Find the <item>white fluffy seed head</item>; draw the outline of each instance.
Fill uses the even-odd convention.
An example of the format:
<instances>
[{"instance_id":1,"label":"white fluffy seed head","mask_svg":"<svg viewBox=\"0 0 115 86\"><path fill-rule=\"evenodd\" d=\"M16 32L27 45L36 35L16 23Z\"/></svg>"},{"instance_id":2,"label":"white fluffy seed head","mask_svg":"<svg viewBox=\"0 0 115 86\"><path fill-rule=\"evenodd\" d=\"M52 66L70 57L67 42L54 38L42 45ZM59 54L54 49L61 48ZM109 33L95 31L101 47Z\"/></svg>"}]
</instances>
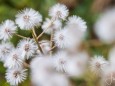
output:
<instances>
[{"instance_id":1,"label":"white fluffy seed head","mask_svg":"<svg viewBox=\"0 0 115 86\"><path fill-rule=\"evenodd\" d=\"M28 30L34 28L35 26L39 26L42 21L42 17L40 13L31 8L29 8L31 9L27 8L21 11L21 12L16 15L16 20L15 21L17 25L18 23L18 25L21 29L25 29Z\"/></svg>"},{"instance_id":2,"label":"white fluffy seed head","mask_svg":"<svg viewBox=\"0 0 115 86\"><path fill-rule=\"evenodd\" d=\"M12 37L13 35L16 31L17 27L13 21L11 20L7 20L3 22L0 26L0 39L4 41L5 41Z\"/></svg>"},{"instance_id":3,"label":"white fluffy seed head","mask_svg":"<svg viewBox=\"0 0 115 86\"><path fill-rule=\"evenodd\" d=\"M97 21L94 27L94 30L97 36L101 41L105 43L110 44L114 42L115 42L115 16L114 18L115 12L115 8L111 9L110 9L101 14L100 17Z\"/></svg>"},{"instance_id":4,"label":"white fluffy seed head","mask_svg":"<svg viewBox=\"0 0 115 86\"><path fill-rule=\"evenodd\" d=\"M73 15L74 16L69 17L67 23L66 21L67 26L73 28L74 29L78 29L82 31L86 31L87 27L86 22L81 18L77 16Z\"/></svg>"},{"instance_id":5,"label":"white fluffy seed head","mask_svg":"<svg viewBox=\"0 0 115 86\"><path fill-rule=\"evenodd\" d=\"M40 56L38 57L37 57L32 60L30 65L31 71L32 82L36 85L39 86L37 85L41 85L47 82L48 81L50 76L53 75L52 70L53 70L52 59L50 57L46 56ZM36 66L37 64L37 68Z\"/></svg>"},{"instance_id":6,"label":"white fluffy seed head","mask_svg":"<svg viewBox=\"0 0 115 86\"><path fill-rule=\"evenodd\" d=\"M55 5L50 8L49 12L49 16L50 16L55 19L61 19L65 20L65 19L69 14L67 7L65 5L61 4L59 4L59 3Z\"/></svg>"},{"instance_id":7,"label":"white fluffy seed head","mask_svg":"<svg viewBox=\"0 0 115 86\"><path fill-rule=\"evenodd\" d=\"M23 67L23 63L24 59L22 59L21 55L21 51L17 50L18 49L14 49L10 52L9 56L8 56L6 61L5 62L4 66L10 69L17 68L22 68Z\"/></svg>"},{"instance_id":8,"label":"white fluffy seed head","mask_svg":"<svg viewBox=\"0 0 115 86\"><path fill-rule=\"evenodd\" d=\"M72 59L70 59L68 64L67 71L66 72L69 77L81 77L85 72L88 65L87 66L88 60L88 54L85 52L78 52L78 53L74 55L75 54L68 56Z\"/></svg>"},{"instance_id":9,"label":"white fluffy seed head","mask_svg":"<svg viewBox=\"0 0 115 86\"><path fill-rule=\"evenodd\" d=\"M37 50L37 46L33 39L23 39L25 40L21 40L18 45L18 47L22 53L21 55L23 59L28 59L33 56L34 56L34 55Z\"/></svg>"},{"instance_id":10,"label":"white fluffy seed head","mask_svg":"<svg viewBox=\"0 0 115 86\"><path fill-rule=\"evenodd\" d=\"M66 75L57 73L58 74L51 75L53 76L49 79L47 80L49 81L45 81L47 82L42 85L45 86L70 86L70 83L67 76Z\"/></svg>"},{"instance_id":11,"label":"white fluffy seed head","mask_svg":"<svg viewBox=\"0 0 115 86\"><path fill-rule=\"evenodd\" d=\"M75 34L70 33L68 29L66 28L60 30L56 32L55 31L54 37L54 41L57 46L57 47L62 48L68 48L68 49L76 46L76 44L79 44L74 35Z\"/></svg>"},{"instance_id":12,"label":"white fluffy seed head","mask_svg":"<svg viewBox=\"0 0 115 86\"><path fill-rule=\"evenodd\" d=\"M27 75L26 71L28 70L26 69L11 69L13 70L8 69L6 73L6 76L5 76L7 80L8 83L10 83L10 85L16 86L20 83L21 83L26 79Z\"/></svg>"},{"instance_id":13,"label":"white fluffy seed head","mask_svg":"<svg viewBox=\"0 0 115 86\"><path fill-rule=\"evenodd\" d=\"M52 24L52 19L46 18L46 21L43 23L42 28L45 32L45 33L50 34L51 34L51 33L53 30L56 31L60 29L62 25L61 21L57 19L58 20L55 20ZM46 29L47 29L47 30L46 31Z\"/></svg>"},{"instance_id":14,"label":"white fluffy seed head","mask_svg":"<svg viewBox=\"0 0 115 86\"><path fill-rule=\"evenodd\" d=\"M97 74L98 75L103 73L105 68L107 67L108 63L103 57L104 56L93 56L95 57L91 59L90 64L91 71L95 73L93 74Z\"/></svg>"},{"instance_id":15,"label":"white fluffy seed head","mask_svg":"<svg viewBox=\"0 0 115 86\"><path fill-rule=\"evenodd\" d=\"M52 62L54 62L54 66L57 71L62 72L66 72L68 67L69 60L70 60L68 56L67 52L63 51L60 51L56 53L53 57L54 57L54 61Z\"/></svg>"},{"instance_id":16,"label":"white fluffy seed head","mask_svg":"<svg viewBox=\"0 0 115 86\"><path fill-rule=\"evenodd\" d=\"M9 54L9 53L13 50L11 49L15 47L10 43L2 42L0 45L0 60L4 62L6 61Z\"/></svg>"}]
</instances>

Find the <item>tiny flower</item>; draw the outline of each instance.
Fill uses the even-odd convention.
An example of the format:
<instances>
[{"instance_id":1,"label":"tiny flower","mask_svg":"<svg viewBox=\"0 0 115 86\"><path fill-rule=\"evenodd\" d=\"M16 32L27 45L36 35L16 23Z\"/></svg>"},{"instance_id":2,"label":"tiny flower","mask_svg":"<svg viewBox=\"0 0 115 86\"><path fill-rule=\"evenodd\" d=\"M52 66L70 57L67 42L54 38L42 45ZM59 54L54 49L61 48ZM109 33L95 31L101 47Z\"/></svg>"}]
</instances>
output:
<instances>
[{"instance_id":1,"label":"tiny flower","mask_svg":"<svg viewBox=\"0 0 115 86\"><path fill-rule=\"evenodd\" d=\"M46 54L51 50L50 41L47 40L43 40L39 42L42 49L44 53L45 54Z\"/></svg>"},{"instance_id":2,"label":"tiny flower","mask_svg":"<svg viewBox=\"0 0 115 86\"><path fill-rule=\"evenodd\" d=\"M0 45L0 60L4 62L5 62L5 59L6 61L9 54L13 47L14 46L10 43L1 42L3 43Z\"/></svg>"},{"instance_id":3,"label":"tiny flower","mask_svg":"<svg viewBox=\"0 0 115 86\"><path fill-rule=\"evenodd\" d=\"M8 83L10 83L10 85L17 86L17 85L25 80L27 76L27 72L26 74L27 69L11 69L13 70L8 69L6 73L6 76L5 76L7 80Z\"/></svg>"},{"instance_id":4,"label":"tiny flower","mask_svg":"<svg viewBox=\"0 0 115 86\"><path fill-rule=\"evenodd\" d=\"M21 56L21 51L13 49L10 53L9 56L8 56L6 61L5 62L4 66L10 69L15 68L21 68L23 65L23 61L24 61Z\"/></svg>"},{"instance_id":5,"label":"tiny flower","mask_svg":"<svg viewBox=\"0 0 115 86\"><path fill-rule=\"evenodd\" d=\"M55 20L52 24L52 20L47 18L46 17L46 21L43 23L42 28L45 32L45 33L50 34L52 34L50 33L54 30L55 31L60 29L62 25L61 21L59 20ZM46 29L47 29L47 30L46 31Z\"/></svg>"},{"instance_id":6,"label":"tiny flower","mask_svg":"<svg viewBox=\"0 0 115 86\"><path fill-rule=\"evenodd\" d=\"M1 39L5 41L12 37L15 32L17 27L13 21L11 20L7 20L3 22L0 26L0 39Z\"/></svg>"},{"instance_id":7,"label":"tiny flower","mask_svg":"<svg viewBox=\"0 0 115 86\"><path fill-rule=\"evenodd\" d=\"M66 23L68 27L72 27L74 29L78 29L82 31L86 31L87 28L86 23L83 19L79 17L74 15L74 16L69 17L67 23Z\"/></svg>"},{"instance_id":8,"label":"tiny flower","mask_svg":"<svg viewBox=\"0 0 115 86\"><path fill-rule=\"evenodd\" d=\"M54 68L55 67L57 71L66 72L68 67L69 60L70 60L66 52L64 51L60 51L54 55L54 62L53 60L54 64Z\"/></svg>"},{"instance_id":9,"label":"tiny flower","mask_svg":"<svg viewBox=\"0 0 115 86\"><path fill-rule=\"evenodd\" d=\"M92 59L90 62L90 67L93 73L94 72L95 74L99 74L102 73L104 69L108 64L108 62L102 57L104 56L96 56L93 58Z\"/></svg>"},{"instance_id":10,"label":"tiny flower","mask_svg":"<svg viewBox=\"0 0 115 86\"><path fill-rule=\"evenodd\" d=\"M49 12L49 16L50 16L55 19L59 19L57 18L61 19L65 20L65 19L68 15L69 13L67 7L65 5L61 4L57 3L59 4L57 4L50 8Z\"/></svg>"},{"instance_id":11,"label":"tiny flower","mask_svg":"<svg viewBox=\"0 0 115 86\"><path fill-rule=\"evenodd\" d=\"M25 29L28 30L34 28L35 26L39 26L41 21L42 21L42 17L40 13L31 8L32 9L27 8L23 10L18 14L16 16L16 21L15 19L16 23L17 25L18 23L18 25L21 29Z\"/></svg>"},{"instance_id":12,"label":"tiny flower","mask_svg":"<svg viewBox=\"0 0 115 86\"><path fill-rule=\"evenodd\" d=\"M75 44L76 46L76 40L74 35L68 32L69 31L65 28L61 30L55 32L54 37L54 41L57 47L62 48L69 48L74 46Z\"/></svg>"},{"instance_id":13,"label":"tiny flower","mask_svg":"<svg viewBox=\"0 0 115 86\"><path fill-rule=\"evenodd\" d=\"M23 59L28 59L34 55L37 50L37 46L33 40L34 39L25 39L27 40L23 39L25 40L21 40L18 45L18 47L20 50L21 52L22 50L22 54L21 54Z\"/></svg>"}]
</instances>

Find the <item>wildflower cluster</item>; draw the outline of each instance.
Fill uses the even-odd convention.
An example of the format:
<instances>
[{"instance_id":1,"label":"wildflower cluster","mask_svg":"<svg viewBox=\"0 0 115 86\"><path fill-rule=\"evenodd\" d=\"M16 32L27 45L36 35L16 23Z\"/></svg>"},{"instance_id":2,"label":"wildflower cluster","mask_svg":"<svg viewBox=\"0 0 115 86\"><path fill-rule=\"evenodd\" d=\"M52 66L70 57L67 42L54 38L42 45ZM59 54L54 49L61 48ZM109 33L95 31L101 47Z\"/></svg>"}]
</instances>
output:
<instances>
[{"instance_id":1,"label":"wildflower cluster","mask_svg":"<svg viewBox=\"0 0 115 86\"><path fill-rule=\"evenodd\" d=\"M7 20L3 22L0 26L0 38L2 41L0 47L0 59L4 64L4 68L5 66L7 68L6 73L6 79L10 84L11 85L18 85L22 82L27 78L27 69L30 68L31 70L31 80L33 85L36 86L70 86L69 78L74 77L78 77L82 75L86 69L87 64L89 59L89 57L86 51L85 50L81 51L79 51L79 46L80 46L84 36L87 29L86 23L81 17L74 15L73 16L69 16L69 11L65 5L61 4L58 3L50 8L49 13L49 18L46 18L44 22L42 22L42 15L37 11L31 8L27 8L19 12L15 17L16 17L15 22L11 20ZM99 58L96 57L92 59L90 63L90 67L92 71L97 73L100 74L103 72L104 68L108 63L103 57L99 57ZM33 38L27 37L22 36L17 33L18 28L22 29L23 30L30 30L32 34ZM11 39L14 35L18 36L22 38L19 42L15 48L10 42L10 37ZM43 40L39 39L43 36L44 33L50 35L50 40ZM39 27L42 28L43 32L38 35L35 29ZM30 61L27 63L28 59Z\"/></svg>"}]
</instances>

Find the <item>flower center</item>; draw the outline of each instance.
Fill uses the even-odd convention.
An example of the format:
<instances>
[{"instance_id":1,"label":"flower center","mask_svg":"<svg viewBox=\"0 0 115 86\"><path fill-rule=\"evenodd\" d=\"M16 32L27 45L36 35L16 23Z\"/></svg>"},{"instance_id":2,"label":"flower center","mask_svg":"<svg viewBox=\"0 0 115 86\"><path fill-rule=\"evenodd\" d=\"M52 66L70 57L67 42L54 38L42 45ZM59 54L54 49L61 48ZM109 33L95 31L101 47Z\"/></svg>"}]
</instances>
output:
<instances>
[{"instance_id":1,"label":"flower center","mask_svg":"<svg viewBox=\"0 0 115 86\"><path fill-rule=\"evenodd\" d=\"M29 49L29 44L26 44L24 49L26 49L24 50L28 52L30 48Z\"/></svg>"},{"instance_id":2,"label":"flower center","mask_svg":"<svg viewBox=\"0 0 115 86\"><path fill-rule=\"evenodd\" d=\"M18 58L17 54L14 54L13 57L14 60L18 60Z\"/></svg>"},{"instance_id":3,"label":"flower center","mask_svg":"<svg viewBox=\"0 0 115 86\"><path fill-rule=\"evenodd\" d=\"M61 34L60 33L59 40L63 40L64 38L65 37Z\"/></svg>"},{"instance_id":4,"label":"flower center","mask_svg":"<svg viewBox=\"0 0 115 86\"><path fill-rule=\"evenodd\" d=\"M57 17L60 18L61 18L61 12L59 11L57 11Z\"/></svg>"},{"instance_id":5,"label":"flower center","mask_svg":"<svg viewBox=\"0 0 115 86\"><path fill-rule=\"evenodd\" d=\"M28 22L30 18L30 16L28 15L24 15L26 16L23 16L24 21Z\"/></svg>"},{"instance_id":6,"label":"flower center","mask_svg":"<svg viewBox=\"0 0 115 86\"><path fill-rule=\"evenodd\" d=\"M60 64L65 64L67 62L61 59L59 61Z\"/></svg>"},{"instance_id":7,"label":"flower center","mask_svg":"<svg viewBox=\"0 0 115 86\"><path fill-rule=\"evenodd\" d=\"M19 71L15 71L13 74L15 78L19 77L17 76L21 74L20 73Z\"/></svg>"},{"instance_id":8,"label":"flower center","mask_svg":"<svg viewBox=\"0 0 115 86\"><path fill-rule=\"evenodd\" d=\"M7 28L5 28L5 32L9 34L10 32L11 31Z\"/></svg>"},{"instance_id":9,"label":"flower center","mask_svg":"<svg viewBox=\"0 0 115 86\"><path fill-rule=\"evenodd\" d=\"M101 67L101 64L98 62L96 62L96 67L99 68Z\"/></svg>"}]
</instances>

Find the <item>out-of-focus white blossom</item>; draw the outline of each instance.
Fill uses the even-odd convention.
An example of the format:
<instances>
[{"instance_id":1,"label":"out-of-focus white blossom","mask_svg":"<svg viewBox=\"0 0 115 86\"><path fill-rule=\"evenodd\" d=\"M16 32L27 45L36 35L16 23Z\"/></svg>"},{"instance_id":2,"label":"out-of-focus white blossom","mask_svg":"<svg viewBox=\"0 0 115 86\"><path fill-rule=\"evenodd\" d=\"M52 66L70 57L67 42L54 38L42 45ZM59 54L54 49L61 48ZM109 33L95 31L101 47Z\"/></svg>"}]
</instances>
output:
<instances>
[{"instance_id":1,"label":"out-of-focus white blossom","mask_svg":"<svg viewBox=\"0 0 115 86\"><path fill-rule=\"evenodd\" d=\"M69 14L67 7L65 5L61 4L59 4L59 3L55 5L50 8L49 12L49 16L50 16L54 19L61 19L65 20L65 19Z\"/></svg>"},{"instance_id":2,"label":"out-of-focus white blossom","mask_svg":"<svg viewBox=\"0 0 115 86\"><path fill-rule=\"evenodd\" d=\"M56 31L60 29L62 25L61 21L60 20L56 20L53 22L52 23L52 19L46 18L46 21L43 23L42 28L45 32L45 33L50 34L51 34L51 33L53 30ZM47 30L46 31L46 29L47 29Z\"/></svg>"},{"instance_id":3,"label":"out-of-focus white blossom","mask_svg":"<svg viewBox=\"0 0 115 86\"><path fill-rule=\"evenodd\" d=\"M83 74L85 71L87 67L88 60L89 58L88 59L88 54L85 52L80 52L77 54L69 56L71 58L68 63L67 71L66 72L68 76L73 77L80 77L82 74L83 76Z\"/></svg>"},{"instance_id":4,"label":"out-of-focus white blossom","mask_svg":"<svg viewBox=\"0 0 115 86\"><path fill-rule=\"evenodd\" d=\"M31 71L32 82L36 85L43 85L43 84L47 82L45 81L48 81L50 76L54 75L53 74L52 69L53 71L52 67L53 69L52 60L50 57L46 56L40 56L38 57L37 57L32 60L30 65ZM37 68L36 66L37 64Z\"/></svg>"},{"instance_id":5,"label":"out-of-focus white blossom","mask_svg":"<svg viewBox=\"0 0 115 86\"><path fill-rule=\"evenodd\" d=\"M17 86L17 85L25 80L27 76L27 72L26 74L27 69L11 69L13 70L9 69L8 69L6 73L6 78L8 83L9 81L10 85Z\"/></svg>"},{"instance_id":6,"label":"out-of-focus white blossom","mask_svg":"<svg viewBox=\"0 0 115 86\"><path fill-rule=\"evenodd\" d=\"M72 35L67 28L65 28L60 30L55 32L54 37L54 41L57 47L62 48L70 48L74 46L75 48L76 42L75 38L76 38L73 33Z\"/></svg>"},{"instance_id":7,"label":"out-of-focus white blossom","mask_svg":"<svg viewBox=\"0 0 115 86\"><path fill-rule=\"evenodd\" d=\"M96 56L93 58L92 59L90 62L90 65L91 71L95 73L96 74L100 74L105 71L102 71L108 66L108 62L102 57L104 56Z\"/></svg>"},{"instance_id":8,"label":"out-of-focus white blossom","mask_svg":"<svg viewBox=\"0 0 115 86\"><path fill-rule=\"evenodd\" d=\"M34 28L35 26L39 26L42 21L42 17L40 13L39 12L34 10L35 9L29 8L31 9L27 8L21 11L21 12L16 15L16 21L15 19L16 23L17 25L18 23L18 25L21 29L25 29L28 30Z\"/></svg>"},{"instance_id":9,"label":"out-of-focus white blossom","mask_svg":"<svg viewBox=\"0 0 115 86\"><path fill-rule=\"evenodd\" d=\"M78 29L82 31L86 31L87 27L86 22L82 19L79 17L74 15L74 16L69 17L67 23L66 23L68 27L70 27L74 29Z\"/></svg>"},{"instance_id":10,"label":"out-of-focus white blossom","mask_svg":"<svg viewBox=\"0 0 115 86\"><path fill-rule=\"evenodd\" d=\"M8 56L6 61L5 62L4 66L10 69L15 68L22 68L24 59L22 59L21 55L21 51L17 50L18 49L13 49Z\"/></svg>"},{"instance_id":11,"label":"out-of-focus white blossom","mask_svg":"<svg viewBox=\"0 0 115 86\"><path fill-rule=\"evenodd\" d=\"M57 73L55 74L47 81L46 80L46 84L45 82L43 86L70 86L70 84L67 76L62 74Z\"/></svg>"},{"instance_id":12,"label":"out-of-focus white blossom","mask_svg":"<svg viewBox=\"0 0 115 86\"><path fill-rule=\"evenodd\" d=\"M11 20L7 20L3 22L0 26L0 39L5 41L12 37L13 35L16 31L17 27L13 21Z\"/></svg>"},{"instance_id":13,"label":"out-of-focus white blossom","mask_svg":"<svg viewBox=\"0 0 115 86\"><path fill-rule=\"evenodd\" d=\"M2 42L0 45L0 60L4 62L5 61L6 61L9 54L12 50L13 46L11 43Z\"/></svg>"},{"instance_id":14,"label":"out-of-focus white blossom","mask_svg":"<svg viewBox=\"0 0 115 86\"><path fill-rule=\"evenodd\" d=\"M103 42L108 43L113 43L115 40L115 16L114 18L115 12L115 8L111 9L110 9L106 11L103 13L102 14L98 20L97 21L95 25L95 26L94 30L99 39Z\"/></svg>"},{"instance_id":15,"label":"out-of-focus white blossom","mask_svg":"<svg viewBox=\"0 0 115 86\"><path fill-rule=\"evenodd\" d=\"M53 64L54 62L54 66L57 71L66 72L69 65L68 64L70 60L70 57L69 59L68 55L66 51L58 51L53 57L54 59Z\"/></svg>"},{"instance_id":16,"label":"out-of-focus white blossom","mask_svg":"<svg viewBox=\"0 0 115 86\"><path fill-rule=\"evenodd\" d=\"M28 59L34 55L37 50L37 46L33 39L23 39L25 40L21 40L18 45L19 48L22 53L21 55L23 57L21 58Z\"/></svg>"}]
</instances>

